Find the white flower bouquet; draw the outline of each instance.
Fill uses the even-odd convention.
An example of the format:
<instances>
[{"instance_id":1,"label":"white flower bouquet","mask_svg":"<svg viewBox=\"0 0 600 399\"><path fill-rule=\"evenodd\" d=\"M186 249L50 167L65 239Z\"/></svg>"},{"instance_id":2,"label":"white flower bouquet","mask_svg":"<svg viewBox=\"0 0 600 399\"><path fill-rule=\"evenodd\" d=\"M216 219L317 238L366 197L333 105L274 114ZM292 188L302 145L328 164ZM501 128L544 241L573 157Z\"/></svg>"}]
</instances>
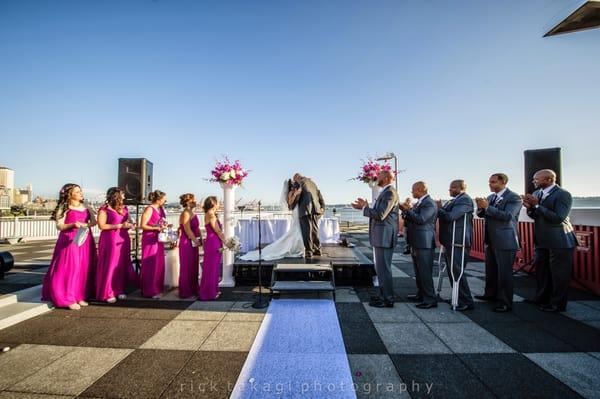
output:
<instances>
[{"instance_id":1,"label":"white flower bouquet","mask_svg":"<svg viewBox=\"0 0 600 399\"><path fill-rule=\"evenodd\" d=\"M223 242L223 246L220 251L222 252L227 249L235 253L236 253L240 252L241 248L241 243L238 237L234 236L233 236Z\"/></svg>"}]
</instances>

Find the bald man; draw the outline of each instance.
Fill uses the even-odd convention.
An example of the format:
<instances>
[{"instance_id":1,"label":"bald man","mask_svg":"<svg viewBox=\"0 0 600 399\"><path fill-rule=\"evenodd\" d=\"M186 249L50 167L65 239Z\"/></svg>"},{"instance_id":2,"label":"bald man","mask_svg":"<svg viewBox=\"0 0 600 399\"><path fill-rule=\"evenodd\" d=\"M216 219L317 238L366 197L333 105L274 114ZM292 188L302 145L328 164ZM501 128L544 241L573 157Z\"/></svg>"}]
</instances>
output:
<instances>
[{"instance_id":1,"label":"bald man","mask_svg":"<svg viewBox=\"0 0 600 399\"><path fill-rule=\"evenodd\" d=\"M533 183L536 189L533 194L526 194L522 198L528 214L535 222L534 232L535 252L534 262L536 271L537 289L535 297L528 301L540 305L540 310L548 312L557 312L566 310L568 292L571 276L574 249L578 243L568 216L572 206L572 197L570 193L556 184L556 173L548 168L536 172L533 177Z\"/></svg>"},{"instance_id":2,"label":"bald man","mask_svg":"<svg viewBox=\"0 0 600 399\"><path fill-rule=\"evenodd\" d=\"M407 242L411 247L411 254L415 275L417 290L417 294L407 296L407 300L418 302L416 307L423 309L437 307L437 297L435 293L432 274L435 254L435 228L437 217L437 208L435 203L428 193L428 189L425 182L419 181L412 185L412 197L418 200L415 205L411 206L409 198L399 206L402 211L402 217L409 223L406 223L406 236Z\"/></svg>"},{"instance_id":3,"label":"bald man","mask_svg":"<svg viewBox=\"0 0 600 399\"><path fill-rule=\"evenodd\" d=\"M444 253L450 284L454 284L452 273L457 280L461 270L461 262L464 254L463 270L466 270L466 266L469 258L470 249L472 242L474 203L470 196L466 192L467 184L462 180L455 180L450 183L449 189L449 193L452 199L442 206L441 201L438 201L439 235L440 242L444 247ZM474 308L474 303L468 283L466 274L463 274L459 283L459 292L458 305L455 310L460 311L466 311ZM465 240L463 244L463 231ZM452 240L453 236L454 229L454 241Z\"/></svg>"},{"instance_id":4,"label":"bald man","mask_svg":"<svg viewBox=\"0 0 600 399\"><path fill-rule=\"evenodd\" d=\"M359 198L353 203L352 207L363 211L363 215L369 218L369 239L374 251L374 261L376 272L379 281L380 297L372 298L368 305L373 307L390 308L394 306L393 280L391 271L393 254L397 241L399 211L398 204L398 195L393 186L395 175L389 171L381 171L378 176L378 185L382 189L374 204L370 207L366 199Z\"/></svg>"}]
</instances>

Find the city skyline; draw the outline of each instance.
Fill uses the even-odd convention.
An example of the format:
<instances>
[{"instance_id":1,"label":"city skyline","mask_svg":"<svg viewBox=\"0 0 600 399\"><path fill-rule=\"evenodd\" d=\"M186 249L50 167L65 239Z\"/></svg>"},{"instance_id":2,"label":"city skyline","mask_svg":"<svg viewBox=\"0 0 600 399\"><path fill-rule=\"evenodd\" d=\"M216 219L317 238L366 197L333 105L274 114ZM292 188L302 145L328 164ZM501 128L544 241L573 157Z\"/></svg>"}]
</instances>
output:
<instances>
[{"instance_id":1,"label":"city skyline","mask_svg":"<svg viewBox=\"0 0 600 399\"><path fill-rule=\"evenodd\" d=\"M76 2L0 2L0 50L6 58L0 66L0 84L5 95L0 98L0 134L11 149L3 153L0 164L16 170L16 188L32 182L36 194L54 198L64 182L80 183L89 195L99 195L117 183L117 159L121 157L145 157L154 163L154 187L165 190L173 203L184 191L203 196L221 193L218 185L206 181L215 162L225 155L241 161L251 172L236 198L277 202L283 181L298 171L315 179L328 203L346 203L371 194L366 184L349 180L358 174L362 159L392 151L399 156L399 168L407 171L399 176L400 197L408 197L414 180L427 180L432 196L446 198L449 181L464 177L473 196L488 194L487 177L494 172L508 173L513 190L523 192L523 150L552 147L562 147L563 185L576 196L598 196L600 187L594 173L600 166L595 150L600 145L594 113L598 83L592 79L600 59L597 49L600 31L589 31L543 39L549 23L573 4L567 2L534 0L527 2L379 2L374 5L357 2L236 2L213 4L186 1Z\"/></svg>"}]
</instances>

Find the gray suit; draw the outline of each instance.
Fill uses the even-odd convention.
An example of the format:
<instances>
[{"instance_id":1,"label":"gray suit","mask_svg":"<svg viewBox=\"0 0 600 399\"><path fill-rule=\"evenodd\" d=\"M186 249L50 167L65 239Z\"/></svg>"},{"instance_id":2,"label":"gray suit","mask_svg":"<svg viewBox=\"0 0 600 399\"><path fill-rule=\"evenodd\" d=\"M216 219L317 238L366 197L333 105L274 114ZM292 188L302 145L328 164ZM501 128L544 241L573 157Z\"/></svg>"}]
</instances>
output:
<instances>
[{"instance_id":1,"label":"gray suit","mask_svg":"<svg viewBox=\"0 0 600 399\"><path fill-rule=\"evenodd\" d=\"M572 205L572 198L569 192L556 185L549 193L545 199L541 200L537 209L528 210L528 215L535 220L534 232L535 236L535 263L537 286L536 301L543 304L548 303L556 306L561 310L566 309L568 291L571 276L574 248L578 243L568 216ZM533 195L541 199L541 190L536 190Z\"/></svg>"},{"instance_id":2,"label":"gray suit","mask_svg":"<svg viewBox=\"0 0 600 399\"><path fill-rule=\"evenodd\" d=\"M411 254L415 273L417 288L417 295L424 303L437 303L437 298L435 293L432 274L435 252L435 228L437 217L437 206L431 197L427 195L413 208L402 213L403 218L409 223L405 223L406 229L407 242L411 247Z\"/></svg>"},{"instance_id":3,"label":"gray suit","mask_svg":"<svg viewBox=\"0 0 600 399\"><path fill-rule=\"evenodd\" d=\"M325 204L320 191L314 182L309 178L303 177L300 182L301 193L294 204L292 204L292 209L297 205L299 218L306 255L312 255L313 252L320 252L321 248L319 234L319 227L318 222L325 209Z\"/></svg>"},{"instance_id":4,"label":"gray suit","mask_svg":"<svg viewBox=\"0 0 600 399\"><path fill-rule=\"evenodd\" d=\"M464 267L465 271L469 256L470 248L472 244L472 232L473 228L472 223L474 208L473 201L469 195L465 193L461 193L438 210L439 226L439 239L444 248L444 255L446 260L448 275L451 285L453 284L450 272L450 266L456 279L459 275L462 256L464 251ZM471 294L466 276L463 274L459 284L459 306L465 305L469 306L473 306L473 299ZM456 245L462 245L463 235L463 228L465 217L466 219L465 243L464 248ZM456 222L454 242L452 241L453 223ZM452 263L451 261L452 247L454 244L454 255Z\"/></svg>"},{"instance_id":5,"label":"gray suit","mask_svg":"<svg viewBox=\"0 0 600 399\"><path fill-rule=\"evenodd\" d=\"M513 285L512 266L515 260L516 253L520 246L518 235L518 219L522 204L521 197L507 188L500 198L494 193L487 198L489 205L487 209L478 209L477 215L485 220L484 240L486 245L485 252L486 282L484 296L488 297L497 298L500 304L512 307L513 299Z\"/></svg>"},{"instance_id":6,"label":"gray suit","mask_svg":"<svg viewBox=\"0 0 600 399\"><path fill-rule=\"evenodd\" d=\"M375 267L379 282L381 298L385 302L394 303L393 282L391 271L393 252L397 242L399 210L398 205L398 195L395 189L388 185L379 195L372 207L365 207L363 211L364 216L369 217L369 238L374 250L374 259Z\"/></svg>"}]
</instances>

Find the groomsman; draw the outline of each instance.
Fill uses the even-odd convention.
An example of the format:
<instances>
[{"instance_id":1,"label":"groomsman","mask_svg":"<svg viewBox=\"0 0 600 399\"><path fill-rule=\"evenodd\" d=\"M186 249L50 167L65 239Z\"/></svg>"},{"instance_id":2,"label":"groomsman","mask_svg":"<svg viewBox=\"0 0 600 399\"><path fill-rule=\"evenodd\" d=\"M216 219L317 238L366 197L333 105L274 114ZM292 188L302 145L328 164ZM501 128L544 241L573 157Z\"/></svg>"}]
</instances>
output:
<instances>
[{"instance_id":1,"label":"groomsman","mask_svg":"<svg viewBox=\"0 0 600 399\"><path fill-rule=\"evenodd\" d=\"M410 199L399 205L402 212L402 216L407 223L405 223L407 244L411 246L411 254L415 273L417 289L417 294L407 296L408 300L419 302L416 307L424 309L437 307L437 298L435 293L432 274L435 252L435 226L437 218L437 207L435 203L428 193L427 185L424 182L420 181L413 184L412 189L412 195L417 201L413 208L410 203Z\"/></svg>"},{"instance_id":2,"label":"groomsman","mask_svg":"<svg viewBox=\"0 0 600 399\"><path fill-rule=\"evenodd\" d=\"M443 205L438 199L439 237L440 242L444 247L444 256L447 264L448 276L452 286L454 283L450 269L457 280L461 270L461 261L464 255L463 270L466 270L471 244L472 246L472 222L474 210L474 204L472 199L466 192L466 183L462 180L455 180L450 183L449 192L452 199ZM462 311L469 310L474 308L474 304L467 279L464 273L459 282L459 291L458 306L455 310ZM465 240L463 244L463 231ZM454 241L452 240L453 234L454 229ZM466 219L466 230L464 229L465 223Z\"/></svg>"},{"instance_id":3,"label":"groomsman","mask_svg":"<svg viewBox=\"0 0 600 399\"><path fill-rule=\"evenodd\" d=\"M495 173L489 177L489 186L492 194L486 198L476 198L478 216L485 219L484 241L486 245L485 250L485 260L486 278L485 291L483 295L476 295L475 298L490 301L497 301L497 305L493 310L497 312L507 312L512 309L513 297L513 280L512 269L519 246L518 231L518 218L523 203L521 197L507 188L508 176L502 173Z\"/></svg>"},{"instance_id":4,"label":"groomsman","mask_svg":"<svg viewBox=\"0 0 600 399\"><path fill-rule=\"evenodd\" d=\"M537 291L535 297L529 301L540 305L540 310L551 312L563 311L566 309L568 290L570 283L574 249L578 243L568 216L572 205L572 197L570 193L557 185L555 171L545 169L534 173L533 182L537 190L522 197L529 216L534 219L535 265L537 284Z\"/></svg>"},{"instance_id":5,"label":"groomsman","mask_svg":"<svg viewBox=\"0 0 600 399\"><path fill-rule=\"evenodd\" d=\"M369 238L374 250L374 262L380 288L380 297L372 298L368 305L375 307L393 307L394 303L393 282L391 271L393 252L397 243L399 211L398 206L398 195L393 186L395 177L392 171L381 171L378 176L378 184L382 190L371 208L366 199L359 198L352 204L353 208L363 210L363 215L369 218Z\"/></svg>"}]
</instances>

